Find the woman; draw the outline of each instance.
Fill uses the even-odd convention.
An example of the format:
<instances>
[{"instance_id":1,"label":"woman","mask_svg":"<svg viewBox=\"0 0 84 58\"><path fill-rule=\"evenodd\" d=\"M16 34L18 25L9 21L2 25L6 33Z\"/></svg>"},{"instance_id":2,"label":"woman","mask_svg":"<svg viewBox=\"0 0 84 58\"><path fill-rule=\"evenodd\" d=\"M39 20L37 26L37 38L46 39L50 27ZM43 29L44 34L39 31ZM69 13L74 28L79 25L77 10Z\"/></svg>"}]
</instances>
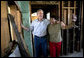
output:
<instances>
[{"instance_id":1,"label":"woman","mask_svg":"<svg viewBox=\"0 0 84 58\"><path fill-rule=\"evenodd\" d=\"M57 58L60 54L61 48L62 37L61 36L61 28L64 29L70 28L70 27L74 26L74 21L75 23L76 19L72 20L73 22L67 26L61 21L58 20L60 19L55 19L57 18L53 15L52 17L51 15L51 20L50 18L51 22L48 27L49 41L50 55L52 57L56 57L56 54L57 54ZM76 17L75 15L74 18ZM57 53L56 53L56 52L57 52Z\"/></svg>"}]
</instances>

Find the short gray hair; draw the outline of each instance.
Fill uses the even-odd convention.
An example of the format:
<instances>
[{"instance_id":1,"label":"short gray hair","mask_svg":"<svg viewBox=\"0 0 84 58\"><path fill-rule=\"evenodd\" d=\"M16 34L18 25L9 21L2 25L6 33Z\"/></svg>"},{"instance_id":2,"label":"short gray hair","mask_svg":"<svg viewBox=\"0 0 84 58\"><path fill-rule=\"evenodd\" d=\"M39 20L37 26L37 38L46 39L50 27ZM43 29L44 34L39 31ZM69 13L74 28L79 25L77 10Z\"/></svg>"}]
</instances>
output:
<instances>
[{"instance_id":1,"label":"short gray hair","mask_svg":"<svg viewBox=\"0 0 84 58\"><path fill-rule=\"evenodd\" d=\"M43 11L44 12L42 9L38 9L37 12L38 14L39 11Z\"/></svg>"}]
</instances>

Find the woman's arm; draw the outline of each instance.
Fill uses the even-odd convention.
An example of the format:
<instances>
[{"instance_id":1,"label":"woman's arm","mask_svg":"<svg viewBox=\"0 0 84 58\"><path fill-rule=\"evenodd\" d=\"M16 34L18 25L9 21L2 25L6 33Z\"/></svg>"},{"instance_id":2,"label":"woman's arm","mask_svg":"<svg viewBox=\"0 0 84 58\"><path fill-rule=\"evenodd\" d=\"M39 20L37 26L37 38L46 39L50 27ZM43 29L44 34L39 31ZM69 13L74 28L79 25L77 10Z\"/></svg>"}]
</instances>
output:
<instances>
[{"instance_id":1,"label":"woman's arm","mask_svg":"<svg viewBox=\"0 0 84 58\"><path fill-rule=\"evenodd\" d=\"M67 25L62 22L61 21L61 25L62 29L68 29L74 26L75 24L75 22L73 22L68 25Z\"/></svg>"},{"instance_id":2,"label":"woman's arm","mask_svg":"<svg viewBox=\"0 0 84 58\"><path fill-rule=\"evenodd\" d=\"M73 14L72 17L72 21L69 25L65 25L62 21L61 24L62 28L64 29L68 29L76 25L75 24L75 23L77 19L76 15Z\"/></svg>"}]
</instances>

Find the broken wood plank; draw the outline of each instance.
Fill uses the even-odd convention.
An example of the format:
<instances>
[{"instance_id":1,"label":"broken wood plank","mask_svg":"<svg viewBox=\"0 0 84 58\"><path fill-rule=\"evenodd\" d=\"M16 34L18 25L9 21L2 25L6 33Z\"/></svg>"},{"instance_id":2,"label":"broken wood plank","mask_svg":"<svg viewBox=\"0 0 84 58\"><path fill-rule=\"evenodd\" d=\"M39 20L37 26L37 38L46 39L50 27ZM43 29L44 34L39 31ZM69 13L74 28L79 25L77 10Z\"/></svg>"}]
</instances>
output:
<instances>
[{"instance_id":1,"label":"broken wood plank","mask_svg":"<svg viewBox=\"0 0 84 58\"><path fill-rule=\"evenodd\" d=\"M10 14L12 14L15 18L14 20L17 25L17 12L16 12L17 11L17 8L16 5L11 5L9 7L10 8ZM16 40L17 41L17 38L15 32L14 33L13 26L12 25L10 27L11 28L11 36L12 36L12 40ZM10 23L10 24L12 24Z\"/></svg>"},{"instance_id":2,"label":"broken wood plank","mask_svg":"<svg viewBox=\"0 0 84 58\"><path fill-rule=\"evenodd\" d=\"M22 33L21 30L22 30L21 25L21 14L19 10L17 10L16 13L16 18L17 22L16 20L18 30L21 34Z\"/></svg>"},{"instance_id":3,"label":"broken wood plank","mask_svg":"<svg viewBox=\"0 0 84 58\"><path fill-rule=\"evenodd\" d=\"M21 37L19 32L18 31L17 27L15 23L14 18L12 15L8 14L8 17L12 24L12 25L17 37L17 41L19 45L20 51L23 57L26 56L24 57L29 57L30 55L28 51L29 50L26 50L27 47L26 46L23 39Z\"/></svg>"}]
</instances>

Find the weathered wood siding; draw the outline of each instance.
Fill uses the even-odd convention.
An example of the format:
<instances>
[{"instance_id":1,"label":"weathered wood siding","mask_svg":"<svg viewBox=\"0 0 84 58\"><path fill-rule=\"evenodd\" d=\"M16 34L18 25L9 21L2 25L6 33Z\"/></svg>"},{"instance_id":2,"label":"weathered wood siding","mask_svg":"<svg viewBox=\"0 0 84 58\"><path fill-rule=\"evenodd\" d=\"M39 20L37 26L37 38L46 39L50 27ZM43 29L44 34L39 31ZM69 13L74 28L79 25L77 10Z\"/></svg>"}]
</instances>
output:
<instances>
[{"instance_id":1,"label":"weathered wood siding","mask_svg":"<svg viewBox=\"0 0 84 58\"><path fill-rule=\"evenodd\" d=\"M8 4L7 6L7 1L1 1L1 56L4 56L6 53L8 45L9 47L10 38L9 31L9 27L7 17L7 8Z\"/></svg>"}]
</instances>

